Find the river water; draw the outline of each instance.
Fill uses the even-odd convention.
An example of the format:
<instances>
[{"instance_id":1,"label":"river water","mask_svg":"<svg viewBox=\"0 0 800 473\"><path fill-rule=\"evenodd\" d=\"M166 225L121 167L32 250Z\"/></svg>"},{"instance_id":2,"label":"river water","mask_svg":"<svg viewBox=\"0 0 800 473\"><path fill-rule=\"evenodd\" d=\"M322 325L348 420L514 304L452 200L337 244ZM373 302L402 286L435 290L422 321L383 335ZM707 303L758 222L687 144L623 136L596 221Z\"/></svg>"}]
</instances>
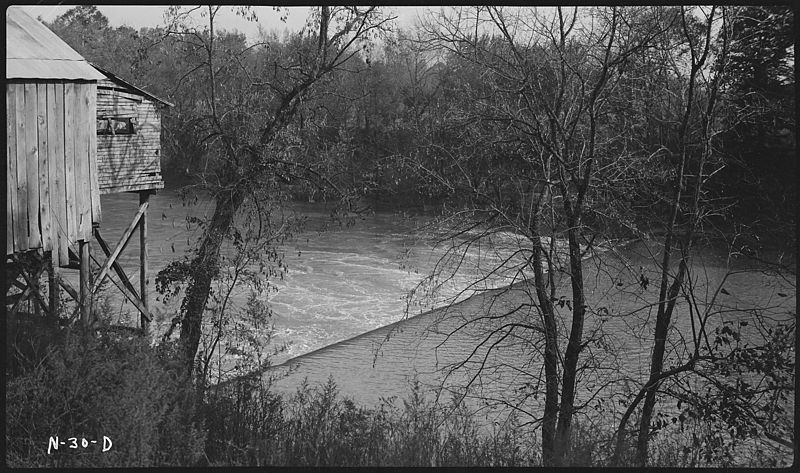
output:
<instances>
[{"instance_id":1,"label":"river water","mask_svg":"<svg viewBox=\"0 0 800 473\"><path fill-rule=\"evenodd\" d=\"M444 251L431 236L414 232L431 218L378 211L349 226L330 225L330 206L319 204L291 204L293 209L309 217L304 231L280 247L287 270L270 280L275 290L258 295L271 312L270 322L274 324L273 346L288 344L288 348L272 358L276 389L289 393L305 380L314 385L333 377L342 392L360 402L374 404L388 396L405 396L413 379L448 392L462 392L463 386L470 385L469 397L487 406L487 411L514 410L530 418L539 417L543 398L541 337L537 331L537 311L527 303L531 297L524 284L502 290L511 280L508 272L486 280L473 291L462 291L477 275L483 274L514 246L513 236L499 239L491 248L471 248L455 277L434 297L409 297L409 292L433 270ZM659 278L656 243L639 243L585 262L585 278L589 308L584 333L589 342L584 350L577 399L598 415L617 418L648 372L657 290L655 282ZM669 333L666 367L685 361L697 323L697 312L711 311L708 331L727 325L741 332L741 343L760 341L768 325L796 317L796 282L766 272L737 267L721 249L705 248L692 261L690 274L697 300L679 300ZM150 263L152 277L170 261L181 256L200 233L185 221L187 216L202 216L212 209L202 198L186 206L175 192L165 191L152 197L149 213ZM135 194L102 195L103 215L102 233L113 245L137 210L138 202ZM568 333L570 291L566 274L559 274L556 300L562 300L560 334ZM158 321L155 332L163 331L176 312L176 301L153 300ZM133 281L138 279L138 239L134 238L120 260ZM131 305L118 296L113 296L111 306L115 314L133 313ZM242 289L233 292L234 305L243 306L248 290ZM447 309L430 310L458 302ZM479 319L479 314L499 317Z\"/></svg>"},{"instance_id":2,"label":"river water","mask_svg":"<svg viewBox=\"0 0 800 473\"><path fill-rule=\"evenodd\" d=\"M283 257L280 273L270 278L271 289L257 296L271 309L270 321L274 326L273 346L289 345L287 349L274 357L273 362L277 363L390 324L440 305L467 297L472 292L459 293L478 270L477 262L485 266L487 258L471 260L461 266L459 273L434 296L409 298L409 293L434 267L444 250L436 245L432 237L420 236L413 231L431 219L398 212L374 212L347 224L331 220L332 203L291 203L290 208L306 218L304 230L279 247ZM187 217L209 216L213 208L206 200L189 198L187 204L175 191L162 191L151 197L148 213L148 238L151 279L171 261L180 258L200 235L195 225L187 224ZM101 196L103 215L101 234L112 247L130 222L139 205L136 194L122 193ZM152 288L151 305L159 320L157 327L164 329L176 312L176 298L166 302ZM119 260L131 280L138 281L139 238L133 237ZM112 288L108 292L112 312L116 318L131 320L135 308ZM249 285L242 284L233 293L231 304L241 308L249 295ZM505 279L497 277L483 285L501 286Z\"/></svg>"}]
</instances>

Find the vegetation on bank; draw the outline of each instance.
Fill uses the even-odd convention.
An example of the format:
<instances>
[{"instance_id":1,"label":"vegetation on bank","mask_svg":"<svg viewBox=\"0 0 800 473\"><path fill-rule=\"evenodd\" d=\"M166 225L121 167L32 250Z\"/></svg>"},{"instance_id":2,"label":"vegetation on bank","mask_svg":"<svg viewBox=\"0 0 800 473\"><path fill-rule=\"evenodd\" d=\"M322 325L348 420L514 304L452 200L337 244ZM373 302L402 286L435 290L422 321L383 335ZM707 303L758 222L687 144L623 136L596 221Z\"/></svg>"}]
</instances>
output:
<instances>
[{"instance_id":1,"label":"vegetation on bank","mask_svg":"<svg viewBox=\"0 0 800 473\"><path fill-rule=\"evenodd\" d=\"M419 385L413 385L405 399L387 398L378 406L360 406L338 392L334 379L321 386L301 385L293 396L282 396L271 390L267 378L241 377L238 381L210 387L202 394L184 373L171 345L153 346L132 331L108 328L89 334L76 329L47 327L36 323L7 345L6 464L11 467L129 467L205 465L223 466L542 466L538 435L514 419L489 427L481 414L473 412L465 404L437 406ZM710 417L699 417L661 434L660 441L652 445L651 461L657 465L683 467L732 465L749 466L781 466L780 460L758 451L744 460L736 456L745 443L724 439ZM596 466L609 465L613 425L595 425L581 421L573 430L571 465ZM58 435L62 441L69 437L99 439L106 435L114 444L104 453L99 445L74 449L64 446L48 453L49 437Z\"/></svg>"}]
</instances>

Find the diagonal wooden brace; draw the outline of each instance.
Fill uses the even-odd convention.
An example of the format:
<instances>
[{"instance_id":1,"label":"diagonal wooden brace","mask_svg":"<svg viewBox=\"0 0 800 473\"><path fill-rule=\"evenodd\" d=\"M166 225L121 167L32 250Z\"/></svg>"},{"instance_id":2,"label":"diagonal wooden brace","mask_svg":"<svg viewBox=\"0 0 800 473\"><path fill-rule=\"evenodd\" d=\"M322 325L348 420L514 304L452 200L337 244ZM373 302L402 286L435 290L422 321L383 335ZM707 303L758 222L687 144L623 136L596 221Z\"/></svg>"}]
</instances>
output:
<instances>
[{"instance_id":1,"label":"diagonal wooden brace","mask_svg":"<svg viewBox=\"0 0 800 473\"><path fill-rule=\"evenodd\" d=\"M25 290L20 296L16 303L14 305L9 313L10 316L16 315L22 305L22 303L26 301L30 296L33 291L32 287L28 286Z\"/></svg>"},{"instance_id":2,"label":"diagonal wooden brace","mask_svg":"<svg viewBox=\"0 0 800 473\"><path fill-rule=\"evenodd\" d=\"M122 267L114 260L112 267L119 277L121 281L133 295L139 298L139 295L127 276ZM111 251L99 232L99 228L95 228L94 231L95 237L101 248L108 258L111 256Z\"/></svg>"},{"instance_id":3,"label":"diagonal wooden brace","mask_svg":"<svg viewBox=\"0 0 800 473\"><path fill-rule=\"evenodd\" d=\"M28 288L32 290L31 292L37 301L47 314L49 313L49 309L47 304L41 295L38 290L33 289L38 288L39 284L37 283L41 276L44 271L45 267L43 266L37 270L35 275L31 277L24 271L21 273L28 285Z\"/></svg>"},{"instance_id":4,"label":"diagonal wooden brace","mask_svg":"<svg viewBox=\"0 0 800 473\"><path fill-rule=\"evenodd\" d=\"M69 295L77 302L80 302L80 297L78 293L67 280L63 278L59 278L59 285L66 290Z\"/></svg>"},{"instance_id":5,"label":"diagonal wooden brace","mask_svg":"<svg viewBox=\"0 0 800 473\"><path fill-rule=\"evenodd\" d=\"M109 275L109 279L115 284L131 303L139 310L141 314L148 322L152 320L152 316L149 311L144 305L141 299L130 282L122 267L115 262L113 266L120 279L121 283L116 280ZM107 245L100 235L98 229L95 229L95 235L101 247L108 257L110 253ZM92 258L98 266L100 266L99 262L93 257Z\"/></svg>"},{"instance_id":6,"label":"diagonal wooden brace","mask_svg":"<svg viewBox=\"0 0 800 473\"><path fill-rule=\"evenodd\" d=\"M92 293L96 292L108 272L126 246L130 239L142 216L145 212L149 204L148 202L144 202L140 206L138 211L134 217L132 222L126 229L110 256L103 266L91 290Z\"/></svg>"}]
</instances>

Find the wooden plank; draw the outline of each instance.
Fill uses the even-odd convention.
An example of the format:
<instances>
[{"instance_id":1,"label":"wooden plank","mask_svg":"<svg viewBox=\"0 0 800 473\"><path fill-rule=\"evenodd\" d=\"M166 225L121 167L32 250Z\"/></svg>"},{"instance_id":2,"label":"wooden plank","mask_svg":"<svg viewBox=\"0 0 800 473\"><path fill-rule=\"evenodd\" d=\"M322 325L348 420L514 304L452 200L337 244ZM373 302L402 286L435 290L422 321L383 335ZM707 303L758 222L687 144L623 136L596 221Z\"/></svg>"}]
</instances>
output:
<instances>
[{"instance_id":1,"label":"wooden plank","mask_svg":"<svg viewBox=\"0 0 800 473\"><path fill-rule=\"evenodd\" d=\"M142 302L145 308L149 310L149 291L148 287L149 283L149 271L147 245L147 230L148 232L146 206L145 210L141 218L140 225L140 291ZM139 198L140 206L145 206L149 203L150 192L144 191L139 193ZM143 312L140 319L141 328L146 332L148 328L149 319L146 318Z\"/></svg>"},{"instance_id":2,"label":"wooden plank","mask_svg":"<svg viewBox=\"0 0 800 473\"><path fill-rule=\"evenodd\" d=\"M143 145L146 146L148 145L134 141L117 142L113 142L102 140L98 140L98 154L105 156L110 156L117 155L121 156L130 155L134 155L138 153L138 148Z\"/></svg>"},{"instance_id":3,"label":"wooden plank","mask_svg":"<svg viewBox=\"0 0 800 473\"><path fill-rule=\"evenodd\" d=\"M109 186L119 186L117 187L132 185L138 185L148 183L154 183L164 181L160 175L151 176L145 175L143 176L133 176L125 178L120 178L104 180L100 180L99 183L101 189Z\"/></svg>"},{"instance_id":4,"label":"wooden plank","mask_svg":"<svg viewBox=\"0 0 800 473\"><path fill-rule=\"evenodd\" d=\"M58 233L63 221L59 209L64 206L65 198L59 195L59 191L63 186L63 171L60 176L57 162L59 157L55 149L59 147L60 140L57 131L63 129L63 115L59 124L55 94L55 83L48 83L45 87L46 100L47 104L46 110L47 118L47 154L49 181L50 236L53 265L58 266L60 246ZM61 149L63 154L63 143Z\"/></svg>"},{"instance_id":5,"label":"wooden plank","mask_svg":"<svg viewBox=\"0 0 800 473\"><path fill-rule=\"evenodd\" d=\"M90 324L92 292L90 290L90 243L86 240L79 240L79 249L81 262L80 269L80 308L81 320L85 328L88 328Z\"/></svg>"},{"instance_id":6,"label":"wooden plank","mask_svg":"<svg viewBox=\"0 0 800 473\"><path fill-rule=\"evenodd\" d=\"M133 149L129 150L109 150L99 149L97 155L105 162L98 162L99 167L103 164L111 165L114 164L125 164L129 162L154 163L161 163L156 149L138 150Z\"/></svg>"},{"instance_id":7,"label":"wooden plank","mask_svg":"<svg viewBox=\"0 0 800 473\"><path fill-rule=\"evenodd\" d=\"M27 187L27 169L25 137L24 103L24 88L23 84L9 84L14 90L15 101L16 147L17 173L16 188L17 194L16 205L14 217L15 229L15 252L27 251L28 247L28 233L27 214L28 210Z\"/></svg>"},{"instance_id":8,"label":"wooden plank","mask_svg":"<svg viewBox=\"0 0 800 473\"><path fill-rule=\"evenodd\" d=\"M163 180L161 175L158 173L145 173L147 174L129 176L122 178L113 176L105 177L100 177L99 182L101 187L114 184L122 186L123 185L131 185L149 182L158 182Z\"/></svg>"},{"instance_id":9,"label":"wooden plank","mask_svg":"<svg viewBox=\"0 0 800 473\"><path fill-rule=\"evenodd\" d=\"M97 146L96 121L93 117L96 106L96 84L91 83L87 88L88 113L87 119L88 125L88 135L89 141L88 145L89 155L89 173L91 209L91 220L92 224L99 223L102 221L99 185L98 179Z\"/></svg>"},{"instance_id":10,"label":"wooden plank","mask_svg":"<svg viewBox=\"0 0 800 473\"><path fill-rule=\"evenodd\" d=\"M153 155L141 157L134 157L137 159L129 159L119 156L104 156L100 155L101 160L98 160L98 169L100 173L112 174L121 169L129 169L134 167L139 168L144 167L153 169L142 169L142 172L160 172L160 161L157 156ZM135 173L137 173L137 169L130 169Z\"/></svg>"},{"instance_id":11,"label":"wooden plank","mask_svg":"<svg viewBox=\"0 0 800 473\"><path fill-rule=\"evenodd\" d=\"M25 129L25 144L27 171L28 234L28 249L33 249L41 247L42 241L39 226L39 175L38 168L39 164L37 110L37 88L35 83L24 84L24 93L25 107L24 111Z\"/></svg>"},{"instance_id":12,"label":"wooden plank","mask_svg":"<svg viewBox=\"0 0 800 473\"><path fill-rule=\"evenodd\" d=\"M95 292L102 282L108 271L116 260L119 255L127 245L134 230L140 219L147 209L149 203L145 202L140 207L133 219L133 220L123 233L114 250L108 258L97 277L94 285L91 290L91 292Z\"/></svg>"},{"instance_id":13,"label":"wooden plank","mask_svg":"<svg viewBox=\"0 0 800 473\"><path fill-rule=\"evenodd\" d=\"M110 183L103 185L101 183L101 192L111 193L108 191L113 189L113 192L119 192L136 191L150 189L162 189L164 184L163 180L138 180L134 182L129 181Z\"/></svg>"},{"instance_id":14,"label":"wooden plank","mask_svg":"<svg viewBox=\"0 0 800 473\"><path fill-rule=\"evenodd\" d=\"M17 198L17 183L16 128L16 88L14 84L6 84L7 120L7 255L15 252L16 245L15 223L14 219L16 211L18 207Z\"/></svg>"},{"instance_id":15,"label":"wooden plank","mask_svg":"<svg viewBox=\"0 0 800 473\"><path fill-rule=\"evenodd\" d=\"M99 180L101 188L104 186L113 184L121 186L138 184L148 182L154 182L163 181L162 176L158 173L146 173L146 174L127 176L122 178L113 176L113 175L105 177L101 176Z\"/></svg>"},{"instance_id":16,"label":"wooden plank","mask_svg":"<svg viewBox=\"0 0 800 473\"><path fill-rule=\"evenodd\" d=\"M51 253L51 258L48 263L48 278L49 302L51 310L48 314L52 317L57 317L60 309L60 289L59 280L61 279L59 271L57 255ZM56 246L53 248L57 248L57 244Z\"/></svg>"},{"instance_id":17,"label":"wooden plank","mask_svg":"<svg viewBox=\"0 0 800 473\"><path fill-rule=\"evenodd\" d=\"M70 245L78 241L78 218L75 170L75 134L74 130L76 125L75 120L75 88L74 84L69 82L64 84L64 132L65 140L64 144L65 166L65 182L67 210L67 226Z\"/></svg>"},{"instance_id":18,"label":"wooden plank","mask_svg":"<svg viewBox=\"0 0 800 473\"><path fill-rule=\"evenodd\" d=\"M87 91L88 83L80 83L75 86L74 98L75 102L75 163L76 201L78 224L78 239L91 240L91 188L89 172L89 153L88 122L90 117L94 121L94 117L89 115Z\"/></svg>"},{"instance_id":19,"label":"wooden plank","mask_svg":"<svg viewBox=\"0 0 800 473\"><path fill-rule=\"evenodd\" d=\"M37 86L37 124L38 128L37 132L38 138L39 162L38 166L39 172L38 183L39 181L39 213L42 243L43 251L47 252L52 250L53 246L51 219L51 205L50 191L52 183L50 177L48 134L49 123L47 93L47 84L40 82Z\"/></svg>"},{"instance_id":20,"label":"wooden plank","mask_svg":"<svg viewBox=\"0 0 800 473\"><path fill-rule=\"evenodd\" d=\"M143 179L148 180L160 178L161 174L158 170L158 168L152 167L141 169L141 172L130 173L112 172L100 172L98 179L100 182L107 181L127 181L131 179L136 180Z\"/></svg>"},{"instance_id":21,"label":"wooden plank","mask_svg":"<svg viewBox=\"0 0 800 473\"><path fill-rule=\"evenodd\" d=\"M158 138L159 136L155 131L145 130L134 134L98 135L98 146L106 148L107 147L122 147L129 146L133 144L138 145L151 146L155 147L160 145Z\"/></svg>"},{"instance_id":22,"label":"wooden plank","mask_svg":"<svg viewBox=\"0 0 800 473\"><path fill-rule=\"evenodd\" d=\"M64 288L67 292L76 302L80 303L80 297L78 293L71 285L67 280L63 278L59 278L58 281L60 287Z\"/></svg>"},{"instance_id":23,"label":"wooden plank","mask_svg":"<svg viewBox=\"0 0 800 473\"><path fill-rule=\"evenodd\" d=\"M54 83L48 90L48 99L53 94L53 100L48 102L53 108L52 128L47 131L52 134L49 140L50 146L49 150L52 151L51 164L55 166L51 176L53 184L51 192L52 203L51 207L54 211L52 224L58 240L58 258L59 266L65 266L69 264L68 250L69 246L67 185L66 176L65 125L65 114L64 97L65 91L63 83Z\"/></svg>"},{"instance_id":24,"label":"wooden plank","mask_svg":"<svg viewBox=\"0 0 800 473\"><path fill-rule=\"evenodd\" d=\"M125 181L141 179L149 179L159 174L154 169L149 171L145 170L138 171L124 172L120 171L116 173L100 173L99 180L103 181L111 179L118 181Z\"/></svg>"},{"instance_id":25,"label":"wooden plank","mask_svg":"<svg viewBox=\"0 0 800 473\"><path fill-rule=\"evenodd\" d=\"M112 140L106 139L111 135L100 135L100 139L98 141L98 148L103 149L112 149L125 150L135 146L136 148L157 150L161 148L158 137L155 133L153 136L135 135L118 135Z\"/></svg>"},{"instance_id":26,"label":"wooden plank","mask_svg":"<svg viewBox=\"0 0 800 473\"><path fill-rule=\"evenodd\" d=\"M156 190L163 189L164 185L163 180L159 182L151 182L143 183L132 185L128 185L112 187L101 188L101 192L103 195L126 192L137 192L141 190Z\"/></svg>"},{"instance_id":27,"label":"wooden plank","mask_svg":"<svg viewBox=\"0 0 800 473\"><path fill-rule=\"evenodd\" d=\"M12 308L7 317L12 317L17 314L23 302L27 301L33 291L33 289L29 286L19 297L19 298Z\"/></svg>"},{"instance_id":28,"label":"wooden plank","mask_svg":"<svg viewBox=\"0 0 800 473\"><path fill-rule=\"evenodd\" d=\"M141 95L115 90L110 89L103 86L105 84L101 84L98 88L98 92L101 96L106 97L118 98L119 101L128 101L140 103L145 99Z\"/></svg>"}]
</instances>

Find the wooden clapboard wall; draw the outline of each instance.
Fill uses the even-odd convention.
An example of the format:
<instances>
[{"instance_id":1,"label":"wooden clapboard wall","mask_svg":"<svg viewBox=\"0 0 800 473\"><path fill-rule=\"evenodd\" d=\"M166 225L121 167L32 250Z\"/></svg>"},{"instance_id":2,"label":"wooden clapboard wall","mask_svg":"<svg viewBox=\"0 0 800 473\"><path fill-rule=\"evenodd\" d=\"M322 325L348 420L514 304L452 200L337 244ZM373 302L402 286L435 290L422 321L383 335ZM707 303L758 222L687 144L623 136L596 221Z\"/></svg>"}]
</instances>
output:
<instances>
[{"instance_id":1,"label":"wooden clapboard wall","mask_svg":"<svg viewBox=\"0 0 800 473\"><path fill-rule=\"evenodd\" d=\"M21 80L6 82L7 123L7 255L35 249L57 252L60 264L68 264L68 246L80 240L89 241L92 235L92 225L101 221L96 151L96 125L95 116L97 85L94 81Z\"/></svg>"},{"instance_id":2,"label":"wooden clapboard wall","mask_svg":"<svg viewBox=\"0 0 800 473\"><path fill-rule=\"evenodd\" d=\"M160 112L155 103L144 96L131 91L120 90L120 85L108 80L98 82L97 111L97 121L109 118L134 119L134 134L97 135L99 185L101 194L154 189L160 189L164 187L160 164L161 150L160 140L161 126Z\"/></svg>"}]
</instances>

